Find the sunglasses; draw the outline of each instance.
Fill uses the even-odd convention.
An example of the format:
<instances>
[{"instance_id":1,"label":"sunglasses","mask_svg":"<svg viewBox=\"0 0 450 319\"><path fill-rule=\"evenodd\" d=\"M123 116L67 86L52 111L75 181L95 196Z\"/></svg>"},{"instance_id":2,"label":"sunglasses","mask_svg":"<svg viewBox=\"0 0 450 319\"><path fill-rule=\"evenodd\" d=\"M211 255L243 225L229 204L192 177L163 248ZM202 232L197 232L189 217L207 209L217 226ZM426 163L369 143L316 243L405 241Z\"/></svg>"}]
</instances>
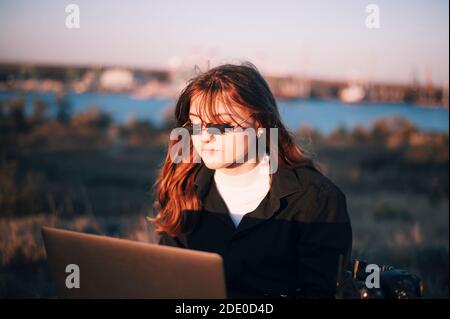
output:
<instances>
[{"instance_id":1,"label":"sunglasses","mask_svg":"<svg viewBox=\"0 0 450 319\"><path fill-rule=\"evenodd\" d=\"M209 134L218 135L222 135L228 132L232 132L243 123L245 123L248 119L252 117L252 114L251 116L234 126L233 126L229 124L221 124L207 123L203 124L204 129L206 129ZM186 128L192 136L193 135L200 135L202 131L202 125L200 124L196 124L192 123L189 119L182 127Z\"/></svg>"}]
</instances>

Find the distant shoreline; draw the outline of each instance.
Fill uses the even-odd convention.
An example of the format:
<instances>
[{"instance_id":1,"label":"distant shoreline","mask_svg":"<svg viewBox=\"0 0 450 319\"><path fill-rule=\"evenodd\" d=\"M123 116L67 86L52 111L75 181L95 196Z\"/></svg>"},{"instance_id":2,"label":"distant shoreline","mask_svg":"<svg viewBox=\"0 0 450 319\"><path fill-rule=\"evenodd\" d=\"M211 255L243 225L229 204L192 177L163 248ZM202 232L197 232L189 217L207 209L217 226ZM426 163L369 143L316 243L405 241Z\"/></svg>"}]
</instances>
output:
<instances>
[{"instance_id":1,"label":"distant shoreline","mask_svg":"<svg viewBox=\"0 0 450 319\"><path fill-rule=\"evenodd\" d=\"M277 99L280 111L285 124L292 130L299 130L302 126L314 129L323 134L328 134L338 129L351 130L359 126L370 128L376 120L396 116L408 120L419 129L426 132L449 132L449 118L448 109L444 108L401 103L384 103L366 102L350 104L344 103L338 100L326 100L314 98L302 99ZM51 92L22 91L12 90L4 91L0 90L0 101L19 98L22 94L25 98L25 114L30 113L35 100L41 100L49 105L49 117L53 116L57 107L58 99L64 100L74 114L85 111L90 108L96 106L102 111L110 114L114 122L122 124L132 119L143 121L148 121L153 125L160 127L164 126L170 120L173 113L174 99L156 97L141 99L132 98L129 93L93 92L82 93L68 92L61 96Z\"/></svg>"}]
</instances>

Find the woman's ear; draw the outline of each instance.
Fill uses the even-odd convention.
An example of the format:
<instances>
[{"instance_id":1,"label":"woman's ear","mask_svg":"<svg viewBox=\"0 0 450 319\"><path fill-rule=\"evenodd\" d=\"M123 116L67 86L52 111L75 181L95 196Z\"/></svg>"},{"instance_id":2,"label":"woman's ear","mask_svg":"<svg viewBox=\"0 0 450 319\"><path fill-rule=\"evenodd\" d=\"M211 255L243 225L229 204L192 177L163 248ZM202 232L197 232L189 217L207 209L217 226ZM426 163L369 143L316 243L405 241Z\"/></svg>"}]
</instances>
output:
<instances>
[{"instance_id":1,"label":"woman's ear","mask_svg":"<svg viewBox=\"0 0 450 319\"><path fill-rule=\"evenodd\" d=\"M260 124L257 120L255 124L256 134L257 138L259 138L264 132L264 131L261 124Z\"/></svg>"},{"instance_id":2,"label":"woman's ear","mask_svg":"<svg viewBox=\"0 0 450 319\"><path fill-rule=\"evenodd\" d=\"M258 128L257 131L257 137L259 138L264 132L262 128Z\"/></svg>"}]
</instances>

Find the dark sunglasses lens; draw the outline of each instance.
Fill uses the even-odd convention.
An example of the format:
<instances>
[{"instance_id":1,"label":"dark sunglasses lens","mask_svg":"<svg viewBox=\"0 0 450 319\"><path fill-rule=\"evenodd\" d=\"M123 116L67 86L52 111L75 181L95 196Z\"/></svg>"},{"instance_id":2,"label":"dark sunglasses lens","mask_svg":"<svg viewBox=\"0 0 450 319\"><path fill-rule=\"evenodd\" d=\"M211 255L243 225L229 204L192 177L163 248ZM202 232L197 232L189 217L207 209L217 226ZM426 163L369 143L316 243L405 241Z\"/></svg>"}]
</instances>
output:
<instances>
[{"instance_id":1,"label":"dark sunglasses lens","mask_svg":"<svg viewBox=\"0 0 450 319\"><path fill-rule=\"evenodd\" d=\"M201 132L201 128L199 124L192 124L192 122L189 126L190 130L190 133L193 135L199 135Z\"/></svg>"},{"instance_id":2,"label":"dark sunglasses lens","mask_svg":"<svg viewBox=\"0 0 450 319\"><path fill-rule=\"evenodd\" d=\"M224 134L228 131L232 130L233 128L232 126L225 124L208 124L207 123L206 128L209 134L213 134L217 135L220 134ZM185 127L191 135L200 135L202 130L201 129L201 125L199 124L194 124L190 123L185 125Z\"/></svg>"},{"instance_id":3,"label":"dark sunglasses lens","mask_svg":"<svg viewBox=\"0 0 450 319\"><path fill-rule=\"evenodd\" d=\"M225 124L212 124L208 126L208 132L211 134L224 134L229 131L233 129L233 127L229 125Z\"/></svg>"}]
</instances>

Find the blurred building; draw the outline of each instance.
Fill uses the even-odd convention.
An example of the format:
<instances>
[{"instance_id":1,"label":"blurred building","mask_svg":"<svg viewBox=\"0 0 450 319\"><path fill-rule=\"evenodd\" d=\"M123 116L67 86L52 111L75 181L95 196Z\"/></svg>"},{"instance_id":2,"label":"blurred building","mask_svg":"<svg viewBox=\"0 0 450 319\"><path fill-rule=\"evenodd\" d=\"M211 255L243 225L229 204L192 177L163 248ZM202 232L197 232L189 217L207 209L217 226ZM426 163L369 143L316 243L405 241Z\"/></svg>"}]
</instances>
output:
<instances>
[{"instance_id":1,"label":"blurred building","mask_svg":"<svg viewBox=\"0 0 450 319\"><path fill-rule=\"evenodd\" d=\"M134 88L134 76L132 71L126 69L118 68L114 68L110 69L103 71L100 77L100 88L105 90L112 91L126 91L130 90Z\"/></svg>"}]
</instances>

